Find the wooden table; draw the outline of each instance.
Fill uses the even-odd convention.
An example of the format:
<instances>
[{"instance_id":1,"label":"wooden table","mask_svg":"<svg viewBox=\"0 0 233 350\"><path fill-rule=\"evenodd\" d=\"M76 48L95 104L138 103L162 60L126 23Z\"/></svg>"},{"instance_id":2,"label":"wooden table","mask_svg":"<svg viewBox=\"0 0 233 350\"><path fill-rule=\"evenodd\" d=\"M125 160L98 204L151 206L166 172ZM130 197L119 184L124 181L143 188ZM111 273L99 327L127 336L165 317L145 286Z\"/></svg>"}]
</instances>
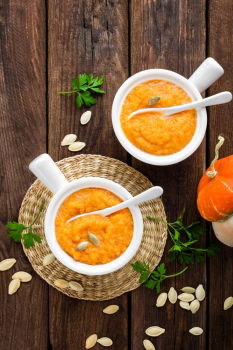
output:
<instances>
[{"instance_id":1,"label":"wooden table","mask_svg":"<svg viewBox=\"0 0 233 350\"><path fill-rule=\"evenodd\" d=\"M175 219L183 207L187 207L187 220L192 221L198 218L195 202L198 181L212 158L217 136L221 133L227 138L220 156L231 154L233 133L232 104L210 108L208 129L205 140L193 156L179 164L162 168L144 164L129 156L117 141L111 126L111 105L116 91L128 76L147 68L168 68L189 77L206 56L214 56L225 69L225 74L207 93L211 94L225 90L232 90L232 70L233 52L231 48L233 33L232 18L233 4L231 0L92 0L32 0L0 0L0 24L1 138L0 189L1 225L0 258L16 257L18 269L29 271L33 273L33 281L12 296L6 294L12 271L0 272L1 283L0 350L79 350L83 349L86 336L94 332L111 337L114 341L113 350L142 349L145 328L151 325L159 325L166 328L166 334L153 340L157 350L183 350L190 349L229 350L233 348L233 317L232 310L223 313L223 300L233 292L233 249L223 246L221 255L205 263L192 265L187 273L163 285L165 292L172 285L178 289L185 285L196 285L203 283L207 291L207 297L196 316L170 304L162 309L155 309L155 293L142 287L113 301L120 305L120 312L110 319L100 312L110 302L86 302L68 298L49 286L34 273L20 246L7 237L5 226L6 221L16 219L23 196L34 179L28 170L28 163L40 153L47 152L56 160L72 155L67 149L60 147L60 140L68 133L78 133L78 139L87 143L84 152L111 156L126 162L145 174L154 183L164 187L164 202L169 220ZM104 75L106 93L92 109L93 115L92 121L85 127L80 127L79 118L82 112L76 108L73 97L59 96L56 91L68 89L70 85L69 78L83 72ZM191 336L187 330L193 326L202 326L205 333L199 337ZM215 239L208 224L208 232L202 243L208 243ZM173 269L178 271L181 267L174 264ZM97 345L94 349L103 349Z\"/></svg>"}]
</instances>

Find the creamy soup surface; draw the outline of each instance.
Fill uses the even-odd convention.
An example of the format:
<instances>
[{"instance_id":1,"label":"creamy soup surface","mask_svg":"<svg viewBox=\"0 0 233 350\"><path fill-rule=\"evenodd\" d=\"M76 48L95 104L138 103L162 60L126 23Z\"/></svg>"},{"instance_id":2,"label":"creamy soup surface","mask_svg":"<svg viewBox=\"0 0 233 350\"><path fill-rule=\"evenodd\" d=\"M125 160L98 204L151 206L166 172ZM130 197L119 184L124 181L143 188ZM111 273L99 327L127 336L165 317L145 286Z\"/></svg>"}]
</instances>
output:
<instances>
[{"instance_id":1,"label":"creamy soup surface","mask_svg":"<svg viewBox=\"0 0 233 350\"><path fill-rule=\"evenodd\" d=\"M68 219L76 215L107 208L123 201L113 193L105 189L93 188L86 188L75 192L68 197L62 204L58 212L55 222L55 227L57 240L64 251L77 261L91 265L108 263L121 255L127 248L131 241L133 233L133 219L129 209L122 210L106 217L99 215L90 215L79 218L67 224ZM89 234L94 234L99 241L98 245L93 244L89 238ZM88 242L88 247L80 251L76 248L83 242Z\"/></svg>"},{"instance_id":2,"label":"creamy soup surface","mask_svg":"<svg viewBox=\"0 0 233 350\"><path fill-rule=\"evenodd\" d=\"M185 104L193 101L182 88L171 82L163 80L150 80L142 83L131 90L124 100L120 117L121 126L128 139L139 149L150 154L161 156L176 153L185 147L190 141L195 133L196 125L196 111L192 110L186 111L176 114L171 118L163 120L160 113L149 112L134 116L128 121L128 116L136 110L150 107L168 107ZM149 100L155 96L160 98L158 102L153 105L148 105Z\"/></svg>"}]
</instances>

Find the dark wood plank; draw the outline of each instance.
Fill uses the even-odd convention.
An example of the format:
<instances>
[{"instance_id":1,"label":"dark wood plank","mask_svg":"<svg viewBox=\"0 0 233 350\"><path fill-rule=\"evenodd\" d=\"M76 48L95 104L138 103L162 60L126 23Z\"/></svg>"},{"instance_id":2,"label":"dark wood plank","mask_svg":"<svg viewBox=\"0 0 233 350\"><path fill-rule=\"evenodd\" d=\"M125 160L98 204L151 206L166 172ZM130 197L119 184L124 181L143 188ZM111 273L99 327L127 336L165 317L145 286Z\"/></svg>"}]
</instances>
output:
<instances>
[{"instance_id":1,"label":"dark wood plank","mask_svg":"<svg viewBox=\"0 0 233 350\"><path fill-rule=\"evenodd\" d=\"M227 350L233 348L233 338L232 334L233 326L233 310L223 311L223 301L233 293L233 249L222 245L222 252L220 256L209 263L209 331L209 349L214 350L222 349ZM231 49L233 42L233 29L232 24L233 2L229 0L223 0L220 4L217 0L209 1L209 12L208 16L209 34L209 44L208 51L210 55L218 60L225 70L224 76L217 82L213 86L208 93L211 94L226 90L233 91L232 68L233 53ZM215 145L219 134L225 136L225 143L220 152L220 158L232 154L233 123L232 120L232 102L228 104L210 108L209 115L209 131L208 136L207 161L209 165L213 157ZM214 235L212 230L210 233L210 240L215 240Z\"/></svg>"},{"instance_id":2,"label":"dark wood plank","mask_svg":"<svg viewBox=\"0 0 233 350\"><path fill-rule=\"evenodd\" d=\"M27 0L23 2L17 1L0 1L0 98L1 102L0 125L1 150L0 155L0 177L1 181L0 198L1 226L0 259L11 257L15 257L17 261L16 265L8 271L0 273L1 285L0 292L1 308L0 325L0 349L29 349L42 350L47 349L48 319L48 287L33 271L23 252L20 243L18 245L8 238L3 224L9 220L16 220L22 199L27 189L34 179L27 169L28 163L40 153L46 150L46 119L45 96L45 15L44 1L40 0L31 1ZM33 273L33 280L27 284L23 284L17 293L11 296L7 294L8 287L12 274L20 269Z\"/></svg>"},{"instance_id":3,"label":"dark wood plank","mask_svg":"<svg viewBox=\"0 0 233 350\"><path fill-rule=\"evenodd\" d=\"M65 148L60 147L61 138L68 133L77 133L79 141L84 141L87 145L83 152L90 153L98 153L126 160L126 154L114 137L110 117L112 100L117 89L126 78L128 73L128 6L127 1L80 1L70 0L63 2L56 0L49 2L48 12L49 16L49 66L48 70L49 82L49 153L56 159L74 155ZM99 335L107 335L114 339L114 349L128 350L127 341L128 324L127 307L127 296L125 295L109 303L115 302L120 305L121 312L110 319L102 314L102 310L109 302L88 302L73 300L50 288L50 339L54 350L59 349L84 349L85 338L96 331ZM69 78L85 72L104 76L106 80L104 86L107 92L105 96L99 98L97 105L91 108L93 114L91 122L85 126L81 126L79 121L81 113L86 109L78 110L72 96L58 96L57 91L68 89L70 85ZM101 349L97 344L96 349Z\"/></svg>"},{"instance_id":4,"label":"dark wood plank","mask_svg":"<svg viewBox=\"0 0 233 350\"><path fill-rule=\"evenodd\" d=\"M190 0L180 1L161 1L133 0L131 10L131 74L141 70L149 68L164 68L174 70L188 78L205 57L205 0L195 2ZM144 330L150 325L159 325L166 329L166 334L154 340L155 348L160 349L205 349L205 337L192 337L188 332L189 328L196 326L206 327L206 307L204 301L199 312L194 316L180 308L177 302L176 306L168 305L160 310L155 308L156 293L142 288L132 293L132 313L131 317L132 323L132 349L137 350L142 349L142 341L145 337ZM197 218L197 212L195 204L196 198L196 186L205 166L205 141L195 154L180 164L166 167L157 167L144 164L133 159L133 166L140 170L152 180L154 184L162 185L164 189L164 203L169 221L175 219L183 208L187 207L187 219L191 222ZM166 281L161 291L168 291L171 285L178 289L188 284L196 286L200 283L206 284L206 277L205 264L190 267L189 271L175 280ZM168 267L169 272L181 270L181 266L176 266L170 263ZM168 259L164 256L162 260L168 263Z\"/></svg>"}]
</instances>

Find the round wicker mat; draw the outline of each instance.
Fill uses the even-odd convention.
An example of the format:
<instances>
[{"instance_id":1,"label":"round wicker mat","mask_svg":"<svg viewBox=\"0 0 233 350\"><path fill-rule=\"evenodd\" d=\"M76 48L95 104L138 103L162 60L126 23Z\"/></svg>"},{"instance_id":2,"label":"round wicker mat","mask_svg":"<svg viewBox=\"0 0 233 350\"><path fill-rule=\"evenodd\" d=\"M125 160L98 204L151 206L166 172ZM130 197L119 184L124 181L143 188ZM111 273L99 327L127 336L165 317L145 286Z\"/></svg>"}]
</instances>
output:
<instances>
[{"instance_id":1,"label":"round wicker mat","mask_svg":"<svg viewBox=\"0 0 233 350\"><path fill-rule=\"evenodd\" d=\"M139 251L132 261L119 270L113 273L101 276L88 276L79 274L67 268L56 260L51 264L47 266L43 266L42 261L44 256L51 252L44 238L43 223L46 210L52 196L52 194L40 181L36 180L29 189L26 194L22 203L19 215L19 222L28 225L35 216L43 200L45 201L44 209L40 218L34 226L34 232L38 234L43 238L42 243L38 244L28 249L23 247L26 254L34 270L48 283L70 297L87 300L107 300L113 298L138 287L138 273L134 272L130 264L138 260L146 262L153 268L157 266L162 256L167 236L165 224L150 222L145 216L154 216L166 219L163 205L160 199L147 202L140 205L144 221L144 230L143 239ZM79 155L61 160L57 164L68 180L72 180L78 178L86 176L96 176L110 179L124 186L133 196L152 186L151 182L139 172L118 160L98 155ZM60 279L79 281L84 287L84 292L78 292L74 291L69 288L64 289L60 289L54 286L54 280Z\"/></svg>"}]
</instances>

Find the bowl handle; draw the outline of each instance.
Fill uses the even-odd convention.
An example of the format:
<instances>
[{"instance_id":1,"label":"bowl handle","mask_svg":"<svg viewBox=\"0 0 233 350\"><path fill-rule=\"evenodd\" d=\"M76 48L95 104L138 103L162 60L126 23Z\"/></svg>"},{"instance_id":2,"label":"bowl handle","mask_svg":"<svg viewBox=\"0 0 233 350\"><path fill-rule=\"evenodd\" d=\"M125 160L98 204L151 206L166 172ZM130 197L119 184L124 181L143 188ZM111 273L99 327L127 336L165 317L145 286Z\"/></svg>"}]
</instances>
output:
<instances>
[{"instance_id":1,"label":"bowl handle","mask_svg":"<svg viewBox=\"0 0 233 350\"><path fill-rule=\"evenodd\" d=\"M44 153L39 156L32 161L29 165L29 169L49 190L55 194L56 192L65 186L68 182L65 177L51 157L46 153Z\"/></svg>"},{"instance_id":2,"label":"bowl handle","mask_svg":"<svg viewBox=\"0 0 233 350\"><path fill-rule=\"evenodd\" d=\"M211 57L208 57L208 58L204 60L200 66L196 69L189 79L190 82L195 85L195 86L198 90L200 93L204 91L217 80L224 74L224 70L221 66L216 60Z\"/></svg>"}]
</instances>

